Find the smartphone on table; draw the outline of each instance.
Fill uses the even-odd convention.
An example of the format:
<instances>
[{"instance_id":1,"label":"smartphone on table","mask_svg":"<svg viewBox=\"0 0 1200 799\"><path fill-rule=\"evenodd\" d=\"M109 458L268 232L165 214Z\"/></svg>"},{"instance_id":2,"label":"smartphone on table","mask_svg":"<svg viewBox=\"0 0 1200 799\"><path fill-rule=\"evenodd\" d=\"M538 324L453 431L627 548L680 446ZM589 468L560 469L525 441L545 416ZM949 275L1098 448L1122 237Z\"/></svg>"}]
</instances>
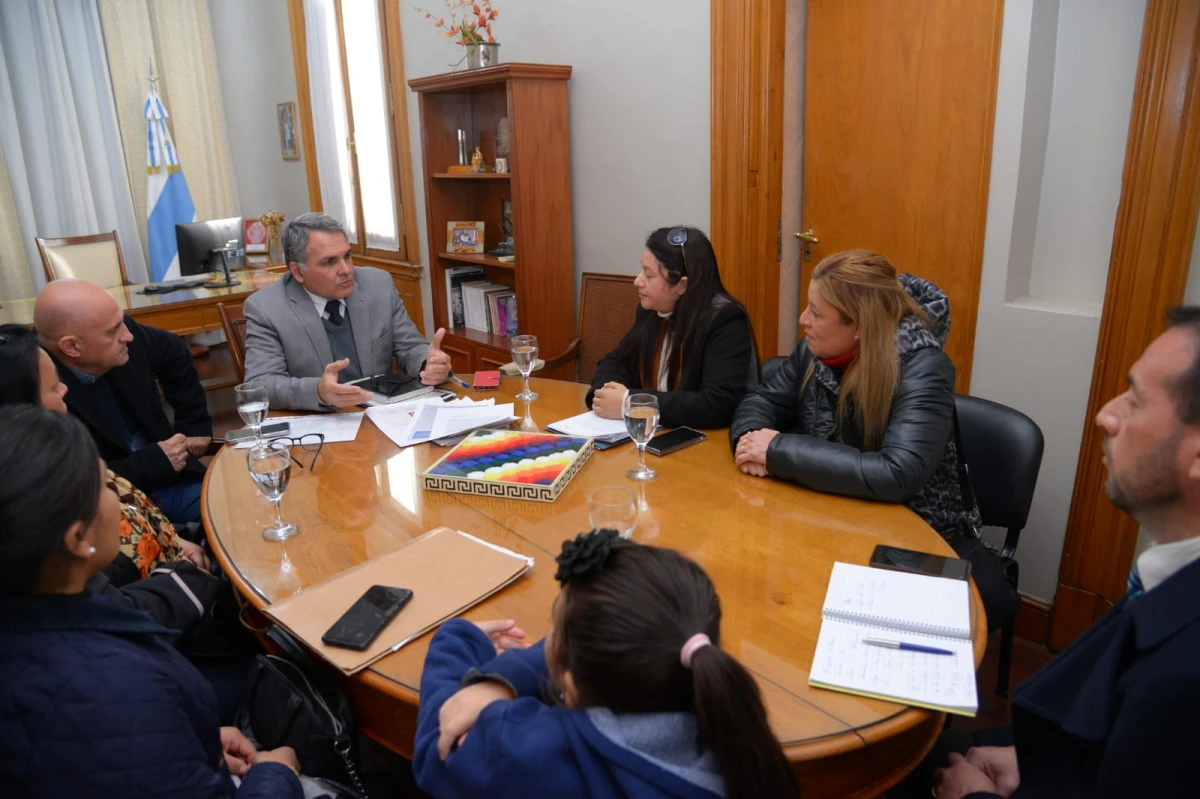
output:
<instances>
[{"instance_id":1,"label":"smartphone on table","mask_svg":"<svg viewBox=\"0 0 1200 799\"><path fill-rule=\"evenodd\" d=\"M967 580L970 574L970 562L964 559L952 558L890 546L876 545L869 563L870 567L922 574L952 579Z\"/></svg>"},{"instance_id":2,"label":"smartphone on table","mask_svg":"<svg viewBox=\"0 0 1200 799\"><path fill-rule=\"evenodd\" d=\"M367 590L329 629L322 637L322 642L328 645L360 651L365 650L411 599L414 593L408 589L374 585Z\"/></svg>"},{"instance_id":3,"label":"smartphone on table","mask_svg":"<svg viewBox=\"0 0 1200 799\"><path fill-rule=\"evenodd\" d=\"M290 428L289 422L273 422L268 421L261 426L261 437L265 439L288 435ZM255 433L249 428L242 428L229 431L225 436L225 441L235 443L255 439Z\"/></svg>"},{"instance_id":4,"label":"smartphone on table","mask_svg":"<svg viewBox=\"0 0 1200 799\"><path fill-rule=\"evenodd\" d=\"M707 434L687 427L680 427L673 430L655 435L646 445L646 451L658 456L663 456L707 439Z\"/></svg>"}]
</instances>

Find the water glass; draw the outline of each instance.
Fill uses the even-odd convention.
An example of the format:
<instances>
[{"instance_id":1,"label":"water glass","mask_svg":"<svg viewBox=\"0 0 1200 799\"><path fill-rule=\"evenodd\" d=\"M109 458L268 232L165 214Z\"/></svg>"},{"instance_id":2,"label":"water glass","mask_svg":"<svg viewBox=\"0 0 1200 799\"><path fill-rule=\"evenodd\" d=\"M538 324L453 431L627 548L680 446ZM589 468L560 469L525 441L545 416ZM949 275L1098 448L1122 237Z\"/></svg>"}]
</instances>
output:
<instances>
[{"instance_id":1,"label":"water glass","mask_svg":"<svg viewBox=\"0 0 1200 799\"><path fill-rule=\"evenodd\" d=\"M593 529L612 529L617 531L622 538L631 538L637 520L637 510L633 494L626 489L618 487L604 487L592 491L588 496L589 521Z\"/></svg>"},{"instance_id":2,"label":"water glass","mask_svg":"<svg viewBox=\"0 0 1200 799\"><path fill-rule=\"evenodd\" d=\"M248 470L258 489L272 504L275 514L275 522L264 529L262 533L264 539L270 541L282 541L298 534L298 526L283 521L279 504L289 484L291 465L291 452L287 442L281 441L270 441L254 447L247 452Z\"/></svg>"},{"instance_id":3,"label":"water glass","mask_svg":"<svg viewBox=\"0 0 1200 799\"><path fill-rule=\"evenodd\" d=\"M513 361L523 377L524 389L514 398L525 401L531 401L537 399L539 395L531 391L529 387L529 376L538 357L539 348L536 336L530 335L517 335L510 340L510 347Z\"/></svg>"},{"instance_id":4,"label":"water glass","mask_svg":"<svg viewBox=\"0 0 1200 799\"><path fill-rule=\"evenodd\" d=\"M265 385L258 383L244 383L235 387L235 394L237 409L244 423L251 428L255 435L256 444L261 446L263 442L261 435L261 428L269 409L269 399Z\"/></svg>"},{"instance_id":5,"label":"water glass","mask_svg":"<svg viewBox=\"0 0 1200 799\"><path fill-rule=\"evenodd\" d=\"M628 478L638 481L652 481L657 475L655 471L645 465L645 448L658 426L659 410L657 398L653 395L642 393L627 393L622 404L623 414L627 431L637 447L639 462L638 468L626 472Z\"/></svg>"}]
</instances>

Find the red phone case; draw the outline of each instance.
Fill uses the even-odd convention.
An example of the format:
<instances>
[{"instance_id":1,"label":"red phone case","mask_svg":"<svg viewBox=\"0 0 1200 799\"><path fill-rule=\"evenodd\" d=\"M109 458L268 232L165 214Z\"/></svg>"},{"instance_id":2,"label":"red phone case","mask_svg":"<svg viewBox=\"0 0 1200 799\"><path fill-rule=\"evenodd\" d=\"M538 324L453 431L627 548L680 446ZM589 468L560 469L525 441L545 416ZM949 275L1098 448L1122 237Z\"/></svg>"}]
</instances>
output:
<instances>
[{"instance_id":1,"label":"red phone case","mask_svg":"<svg viewBox=\"0 0 1200 799\"><path fill-rule=\"evenodd\" d=\"M498 389L500 382L500 371L477 371L474 376L473 388L479 390Z\"/></svg>"}]
</instances>

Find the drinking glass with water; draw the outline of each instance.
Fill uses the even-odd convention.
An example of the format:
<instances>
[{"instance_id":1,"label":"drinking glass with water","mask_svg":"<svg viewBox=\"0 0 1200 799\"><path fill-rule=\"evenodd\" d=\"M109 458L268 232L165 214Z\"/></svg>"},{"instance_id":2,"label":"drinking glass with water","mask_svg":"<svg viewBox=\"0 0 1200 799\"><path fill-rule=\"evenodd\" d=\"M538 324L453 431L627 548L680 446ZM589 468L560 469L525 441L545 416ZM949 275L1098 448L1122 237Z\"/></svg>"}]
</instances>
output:
<instances>
[{"instance_id":1,"label":"drinking glass with water","mask_svg":"<svg viewBox=\"0 0 1200 799\"><path fill-rule=\"evenodd\" d=\"M642 393L627 393L622 403L624 419L627 431L636 445L639 458L639 466L626 473L628 478L638 481L649 481L657 476L655 471L645 465L645 448L658 426L659 418L658 400L654 395Z\"/></svg>"},{"instance_id":2,"label":"drinking glass with water","mask_svg":"<svg viewBox=\"0 0 1200 799\"><path fill-rule=\"evenodd\" d=\"M529 387L529 376L538 357L538 341L535 335L519 335L511 338L510 345L513 361L523 378L524 388L522 392L516 395L516 399L527 401L537 399L539 395L531 391Z\"/></svg>"},{"instance_id":3,"label":"drinking glass with water","mask_svg":"<svg viewBox=\"0 0 1200 799\"><path fill-rule=\"evenodd\" d=\"M247 452L247 460L248 470L260 493L270 501L275 513L275 522L264 529L262 533L264 539L270 541L282 541L298 534L298 526L284 521L281 514L280 503L290 481L291 459L290 447L284 441L272 441L255 446Z\"/></svg>"},{"instance_id":4,"label":"drinking glass with water","mask_svg":"<svg viewBox=\"0 0 1200 799\"><path fill-rule=\"evenodd\" d=\"M266 386L258 383L244 383L235 387L235 398L238 412L243 421L255 434L256 445L262 446L261 428L269 409L269 401Z\"/></svg>"}]
</instances>

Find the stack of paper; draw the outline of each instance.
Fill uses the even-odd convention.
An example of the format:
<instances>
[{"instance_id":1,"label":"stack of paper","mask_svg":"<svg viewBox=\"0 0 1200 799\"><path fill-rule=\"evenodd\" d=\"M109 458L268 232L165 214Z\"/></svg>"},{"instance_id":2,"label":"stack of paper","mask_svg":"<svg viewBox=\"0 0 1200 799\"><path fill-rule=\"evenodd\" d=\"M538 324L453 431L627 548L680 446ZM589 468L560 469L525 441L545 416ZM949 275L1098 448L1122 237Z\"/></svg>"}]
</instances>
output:
<instances>
[{"instance_id":1,"label":"stack of paper","mask_svg":"<svg viewBox=\"0 0 1200 799\"><path fill-rule=\"evenodd\" d=\"M613 420L600 417L591 411L579 415L547 425L546 429L552 432L568 436L593 438L596 442L615 443L630 438L623 419Z\"/></svg>"},{"instance_id":2,"label":"stack of paper","mask_svg":"<svg viewBox=\"0 0 1200 799\"><path fill-rule=\"evenodd\" d=\"M461 398L446 403L438 399L429 399L418 402L368 408L366 414L379 429L401 448L444 438L475 429L514 420L512 403L496 405L494 398L476 402L468 398Z\"/></svg>"},{"instance_id":3,"label":"stack of paper","mask_svg":"<svg viewBox=\"0 0 1200 799\"><path fill-rule=\"evenodd\" d=\"M353 413L329 414L288 417L273 417L266 420L267 423L287 422L289 427L285 437L299 439L306 435L318 433L324 434L324 444L352 441L356 439L359 427L365 413ZM253 438L235 444L236 449L246 449L254 446L257 441ZM267 436L268 440L282 436Z\"/></svg>"}]
</instances>

